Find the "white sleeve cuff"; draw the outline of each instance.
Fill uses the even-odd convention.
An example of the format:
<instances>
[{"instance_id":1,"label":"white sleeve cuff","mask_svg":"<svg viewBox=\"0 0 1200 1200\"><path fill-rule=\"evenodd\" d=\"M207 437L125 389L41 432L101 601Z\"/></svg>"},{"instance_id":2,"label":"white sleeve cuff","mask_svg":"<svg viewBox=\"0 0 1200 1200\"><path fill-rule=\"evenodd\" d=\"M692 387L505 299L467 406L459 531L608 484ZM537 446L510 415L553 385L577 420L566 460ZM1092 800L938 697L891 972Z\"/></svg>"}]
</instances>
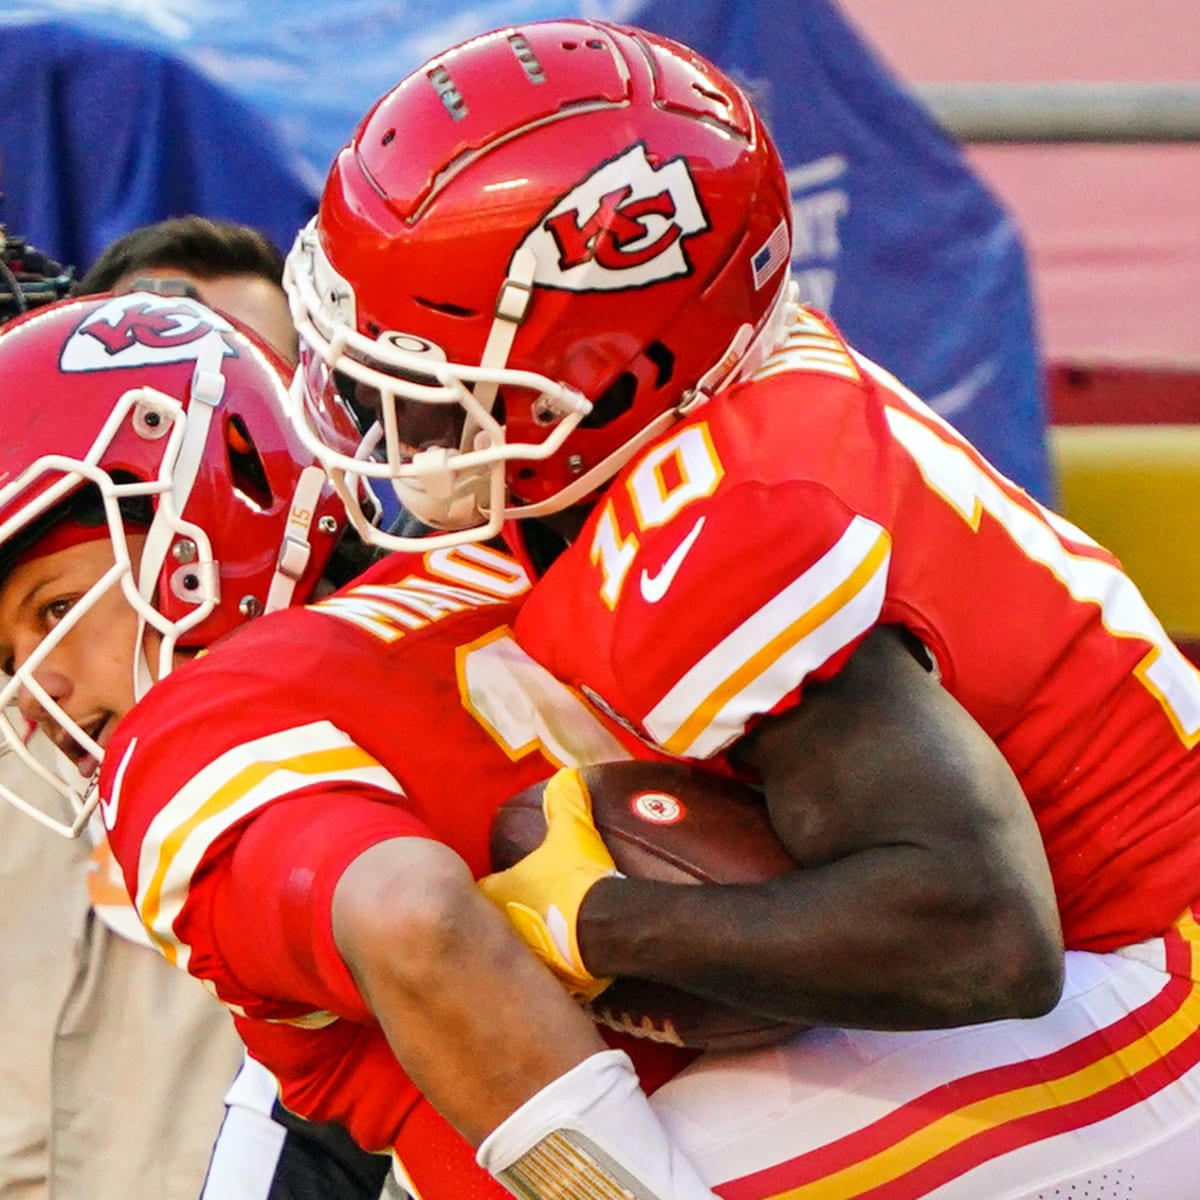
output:
<instances>
[{"instance_id":1,"label":"white sleeve cuff","mask_svg":"<svg viewBox=\"0 0 1200 1200\"><path fill-rule=\"evenodd\" d=\"M592 1055L539 1091L492 1131L477 1150L477 1161L515 1195L525 1198L589 1196L651 1200L717 1200L671 1140L648 1103L629 1058L623 1051L609 1050Z\"/></svg>"}]
</instances>

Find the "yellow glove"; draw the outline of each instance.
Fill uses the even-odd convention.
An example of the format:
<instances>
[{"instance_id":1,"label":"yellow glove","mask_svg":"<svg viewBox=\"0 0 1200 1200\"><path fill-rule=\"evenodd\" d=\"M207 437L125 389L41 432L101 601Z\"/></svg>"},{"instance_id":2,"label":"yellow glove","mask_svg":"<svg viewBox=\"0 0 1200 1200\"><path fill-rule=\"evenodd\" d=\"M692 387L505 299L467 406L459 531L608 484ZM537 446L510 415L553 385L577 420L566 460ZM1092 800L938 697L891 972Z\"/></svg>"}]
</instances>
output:
<instances>
[{"instance_id":1,"label":"yellow glove","mask_svg":"<svg viewBox=\"0 0 1200 1200\"><path fill-rule=\"evenodd\" d=\"M576 926L580 907L587 892L600 879L618 874L611 856L592 820L591 799L580 771L563 767L545 784L542 804L548 830L542 843L511 868L479 879L478 886L503 911L524 941L545 961L573 995L590 1001L612 982L608 979L597 979L585 968L579 951Z\"/></svg>"}]
</instances>

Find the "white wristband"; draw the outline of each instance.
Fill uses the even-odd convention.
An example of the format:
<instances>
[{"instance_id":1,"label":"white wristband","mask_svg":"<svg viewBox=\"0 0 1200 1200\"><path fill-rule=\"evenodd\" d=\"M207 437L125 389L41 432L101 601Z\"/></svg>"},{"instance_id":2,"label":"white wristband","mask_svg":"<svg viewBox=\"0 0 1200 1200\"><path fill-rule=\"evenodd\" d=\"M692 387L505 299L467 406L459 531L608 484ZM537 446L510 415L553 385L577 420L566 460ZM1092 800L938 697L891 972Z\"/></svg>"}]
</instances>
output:
<instances>
[{"instance_id":1,"label":"white wristband","mask_svg":"<svg viewBox=\"0 0 1200 1200\"><path fill-rule=\"evenodd\" d=\"M623 1051L609 1050L592 1055L539 1091L489 1134L477 1150L477 1161L515 1195L527 1200L573 1200L577 1197L600 1200L717 1200L662 1127L641 1089L630 1059Z\"/></svg>"}]
</instances>

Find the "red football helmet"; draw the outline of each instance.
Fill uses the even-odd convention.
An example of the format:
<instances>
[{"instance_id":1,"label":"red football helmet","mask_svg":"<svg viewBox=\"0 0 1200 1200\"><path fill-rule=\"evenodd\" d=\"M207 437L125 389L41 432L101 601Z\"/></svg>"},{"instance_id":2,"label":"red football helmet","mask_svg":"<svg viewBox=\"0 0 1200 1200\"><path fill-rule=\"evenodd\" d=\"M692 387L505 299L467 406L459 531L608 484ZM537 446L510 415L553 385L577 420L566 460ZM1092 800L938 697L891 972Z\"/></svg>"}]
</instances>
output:
<instances>
[{"instance_id":1,"label":"red football helmet","mask_svg":"<svg viewBox=\"0 0 1200 1200\"><path fill-rule=\"evenodd\" d=\"M134 293L66 301L39 309L0 330L0 377L5 383L0 411L0 577L45 539L109 537L115 556L114 568L72 608L0 690L0 708L10 714L19 689L28 688L72 738L99 761L101 750L42 690L33 673L55 643L110 589L120 588L139 616L139 625L161 634L156 675L170 671L174 649L204 646L249 618L309 597L346 522L345 508L287 417L289 370L264 342L193 299ZM330 405L320 437L349 451L359 437L348 409ZM143 644L135 648L135 693L140 695L152 679ZM146 536L136 577L126 536L127 528ZM4 719L3 732L10 745L23 752L25 732ZM35 809L32 814L62 832L78 833L87 811L66 827ZM85 498L93 509L85 520L75 515ZM77 780L63 794L79 801ZM27 812L30 806L0 789Z\"/></svg>"},{"instance_id":2,"label":"red football helmet","mask_svg":"<svg viewBox=\"0 0 1200 1200\"><path fill-rule=\"evenodd\" d=\"M374 533L355 507L348 480L355 475L391 480L402 504L452 542L494 536L505 518L545 515L589 497L631 454L684 411L748 371L776 341L787 315L791 227L789 192L779 155L749 101L732 81L683 45L638 30L581 20L559 20L500 30L468 41L425 64L377 102L333 164L315 221L296 239L285 275L304 361L294 408L304 438L320 455L365 536L390 546L408 543ZM318 446L318 431L338 384L335 372L354 381L378 405L378 418L355 457Z\"/></svg>"}]
</instances>

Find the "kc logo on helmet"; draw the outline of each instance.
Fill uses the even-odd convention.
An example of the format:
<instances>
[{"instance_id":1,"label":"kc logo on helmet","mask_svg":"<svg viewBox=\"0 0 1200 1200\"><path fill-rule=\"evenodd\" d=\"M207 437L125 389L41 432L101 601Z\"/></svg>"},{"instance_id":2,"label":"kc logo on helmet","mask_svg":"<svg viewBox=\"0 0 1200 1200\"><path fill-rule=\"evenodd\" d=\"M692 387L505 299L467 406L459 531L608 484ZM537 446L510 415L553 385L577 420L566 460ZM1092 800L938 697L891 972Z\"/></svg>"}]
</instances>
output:
<instances>
[{"instance_id":1,"label":"kc logo on helmet","mask_svg":"<svg viewBox=\"0 0 1200 1200\"><path fill-rule=\"evenodd\" d=\"M216 343L222 356L237 354L223 335L233 330L232 326L217 314L188 298L158 296L134 292L116 297L83 320L63 348L60 365L66 372L88 372L195 360L213 353L211 347Z\"/></svg>"},{"instance_id":2,"label":"kc logo on helmet","mask_svg":"<svg viewBox=\"0 0 1200 1200\"><path fill-rule=\"evenodd\" d=\"M656 168L648 161L645 146L640 144L602 166L563 197L521 244L533 251L538 264L534 282L542 286L574 291L604 291L637 288L690 273L691 267L685 248L686 239L711 228L686 162L681 157Z\"/></svg>"}]
</instances>

